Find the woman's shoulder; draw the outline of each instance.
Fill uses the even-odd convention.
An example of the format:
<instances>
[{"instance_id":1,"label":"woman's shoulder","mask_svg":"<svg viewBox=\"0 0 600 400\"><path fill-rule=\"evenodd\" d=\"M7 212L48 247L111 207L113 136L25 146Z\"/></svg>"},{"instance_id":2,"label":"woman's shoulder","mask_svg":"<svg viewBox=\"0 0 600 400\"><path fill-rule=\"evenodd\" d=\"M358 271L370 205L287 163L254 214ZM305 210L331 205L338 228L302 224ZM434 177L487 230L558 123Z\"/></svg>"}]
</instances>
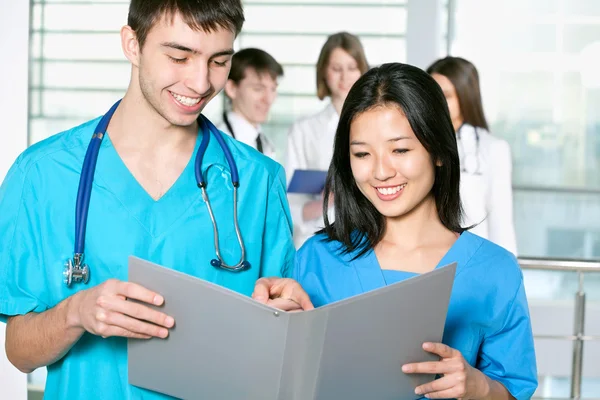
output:
<instances>
[{"instance_id":1,"label":"woman's shoulder","mask_svg":"<svg viewBox=\"0 0 600 400\"><path fill-rule=\"evenodd\" d=\"M318 233L307 239L297 252L298 256L303 257L309 257L318 254L336 256L342 247L341 243L335 240L330 240L326 233Z\"/></svg>"},{"instance_id":2,"label":"woman's shoulder","mask_svg":"<svg viewBox=\"0 0 600 400\"><path fill-rule=\"evenodd\" d=\"M488 282L492 285L497 285L501 282L506 285L516 288L521 285L522 277L522 272L517 259L514 254L501 246L470 232L467 231L463 233L466 246L471 249L471 255L465 263L462 268L465 272L470 271L470 274L480 276L484 282Z\"/></svg>"}]
</instances>

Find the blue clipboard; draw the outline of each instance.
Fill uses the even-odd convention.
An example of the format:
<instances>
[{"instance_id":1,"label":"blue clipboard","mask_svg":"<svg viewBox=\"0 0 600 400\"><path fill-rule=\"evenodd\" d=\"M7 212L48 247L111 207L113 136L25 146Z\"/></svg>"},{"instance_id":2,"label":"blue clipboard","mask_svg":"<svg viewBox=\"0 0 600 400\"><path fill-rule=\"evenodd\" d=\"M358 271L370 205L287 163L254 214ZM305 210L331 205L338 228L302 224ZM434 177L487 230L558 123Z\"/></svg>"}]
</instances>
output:
<instances>
[{"instance_id":1,"label":"blue clipboard","mask_svg":"<svg viewBox=\"0 0 600 400\"><path fill-rule=\"evenodd\" d=\"M321 194L324 188L327 175L327 171L317 170L295 170L289 185L288 188L288 193L292 193L311 194L316 195Z\"/></svg>"}]
</instances>

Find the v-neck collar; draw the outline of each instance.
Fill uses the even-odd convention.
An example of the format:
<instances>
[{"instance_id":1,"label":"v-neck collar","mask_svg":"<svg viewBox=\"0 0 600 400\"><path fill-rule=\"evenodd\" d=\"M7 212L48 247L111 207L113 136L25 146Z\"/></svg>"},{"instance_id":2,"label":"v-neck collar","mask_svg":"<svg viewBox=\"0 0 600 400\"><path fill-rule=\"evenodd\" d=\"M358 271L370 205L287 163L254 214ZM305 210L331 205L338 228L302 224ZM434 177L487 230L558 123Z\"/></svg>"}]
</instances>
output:
<instances>
[{"instance_id":1,"label":"v-neck collar","mask_svg":"<svg viewBox=\"0 0 600 400\"><path fill-rule=\"evenodd\" d=\"M94 180L94 184L112 193L122 205L145 229L153 237L157 237L163 234L192 206L201 199L201 193L197 186L195 175L195 160L201 139L204 133L199 129L193 153L183 171L176 181L162 197L157 200L153 199L139 183L127 167L117 152L110 138L110 132L105 136L100 149ZM201 171L205 171L212 165L217 163L226 165L224 154L217 141L211 137L202 164Z\"/></svg>"},{"instance_id":2,"label":"v-neck collar","mask_svg":"<svg viewBox=\"0 0 600 400\"><path fill-rule=\"evenodd\" d=\"M365 292L377 289L386 285L386 281L384 276L384 272L381 268L373 249L360 258L350 262L351 266L354 268L359 279L363 290ZM478 246L472 246L477 237L470 232L464 231L453 244L434 269L437 269L457 261L457 268L456 275L459 274L475 252Z\"/></svg>"}]
</instances>

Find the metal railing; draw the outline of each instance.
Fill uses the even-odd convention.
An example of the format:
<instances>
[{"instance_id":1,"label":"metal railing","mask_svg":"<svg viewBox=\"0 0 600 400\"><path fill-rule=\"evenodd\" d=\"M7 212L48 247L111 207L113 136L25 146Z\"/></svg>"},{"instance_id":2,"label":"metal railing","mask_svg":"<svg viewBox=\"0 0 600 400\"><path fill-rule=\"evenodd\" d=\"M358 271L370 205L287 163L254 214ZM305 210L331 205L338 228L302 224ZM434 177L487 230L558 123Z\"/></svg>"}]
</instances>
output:
<instances>
[{"instance_id":1,"label":"metal railing","mask_svg":"<svg viewBox=\"0 0 600 400\"><path fill-rule=\"evenodd\" d=\"M572 369L570 387L570 400L581 400L581 395L583 360L583 350L585 341L593 341L600 340L600 336L595 336L585 335L585 318L586 296L584 288L584 277L586 273L600 273L600 261L566 260L554 259L554 260L538 258L519 258L519 264L523 270L565 271L577 273L578 277L578 287L575 297L574 330L573 335L534 335L535 338L548 339L559 339L573 341Z\"/></svg>"}]
</instances>

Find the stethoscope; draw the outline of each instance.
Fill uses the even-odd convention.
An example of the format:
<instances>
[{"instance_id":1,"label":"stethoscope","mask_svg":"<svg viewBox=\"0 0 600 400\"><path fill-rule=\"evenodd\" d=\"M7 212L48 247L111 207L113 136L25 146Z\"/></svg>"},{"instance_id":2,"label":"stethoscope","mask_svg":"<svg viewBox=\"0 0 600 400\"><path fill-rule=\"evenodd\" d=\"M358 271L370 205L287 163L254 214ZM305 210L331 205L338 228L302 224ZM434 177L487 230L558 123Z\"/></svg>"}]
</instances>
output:
<instances>
[{"instance_id":1,"label":"stethoscope","mask_svg":"<svg viewBox=\"0 0 600 400\"><path fill-rule=\"evenodd\" d=\"M464 125L461 125L457 131L458 144L459 144L462 157L461 168L461 172L473 175L482 175L480 161L480 135L478 131L477 127L473 127L475 134L475 153L465 153L464 146L461 139L461 131ZM468 168L468 166L474 166L474 168Z\"/></svg>"},{"instance_id":2,"label":"stethoscope","mask_svg":"<svg viewBox=\"0 0 600 400\"><path fill-rule=\"evenodd\" d=\"M198 187L202 190L202 197L207 207L213 227L214 245L217 258L210 261L211 266L234 272L250 269L250 263L245 260L246 253L238 222L237 211L237 192L239 185L239 177L237 167L231 152L217 128L205 117L205 116L201 115L198 120L203 136L195 160L195 175ZM233 188L233 207L234 225L239 245L241 249L241 257L236 265L227 265L220 254L218 229L214 215L207 193L207 183L204 178L201 170L202 162L210 140L211 133L220 145L229 166ZM74 282L88 283L90 275L90 270L88 265L84 263L84 250L87 219L94 175L101 143L106 133L109 122L121 100L118 100L99 121L86 152L80 177L76 203L75 230L75 241L73 258L67 260L63 273L65 283L68 287Z\"/></svg>"}]
</instances>

